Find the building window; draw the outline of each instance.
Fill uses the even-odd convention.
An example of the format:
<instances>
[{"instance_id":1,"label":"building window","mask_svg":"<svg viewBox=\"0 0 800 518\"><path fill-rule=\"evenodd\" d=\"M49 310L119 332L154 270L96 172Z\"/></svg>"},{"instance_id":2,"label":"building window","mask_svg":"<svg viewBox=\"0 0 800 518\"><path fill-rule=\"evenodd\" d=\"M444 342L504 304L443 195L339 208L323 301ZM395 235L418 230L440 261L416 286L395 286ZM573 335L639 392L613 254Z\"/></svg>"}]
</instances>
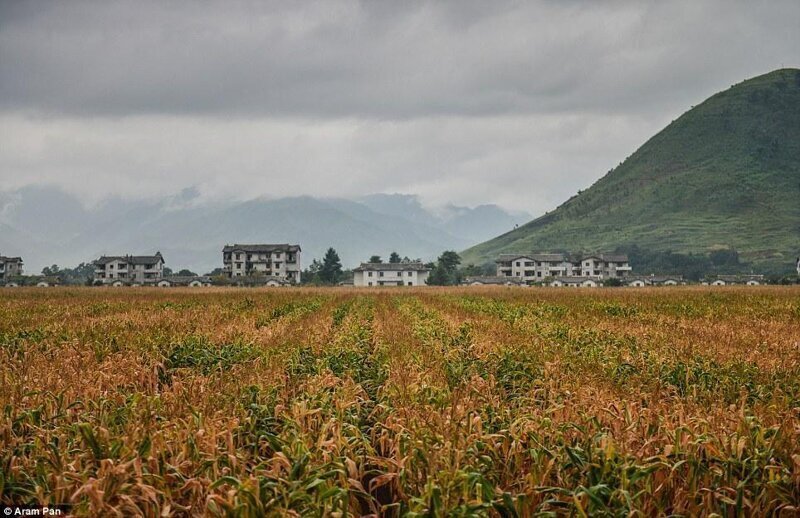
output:
<instances>
[{"instance_id":1,"label":"building window","mask_svg":"<svg viewBox=\"0 0 800 518\"><path fill-rule=\"evenodd\" d=\"M372 282L368 282L368 286L373 286L373 283Z\"/></svg>"},{"instance_id":2,"label":"building window","mask_svg":"<svg viewBox=\"0 0 800 518\"><path fill-rule=\"evenodd\" d=\"M407 284L408 286L412 286L413 284L410 280Z\"/></svg>"},{"instance_id":3,"label":"building window","mask_svg":"<svg viewBox=\"0 0 800 518\"><path fill-rule=\"evenodd\" d=\"M400 277L402 276L402 272L397 272L397 276Z\"/></svg>"},{"instance_id":4,"label":"building window","mask_svg":"<svg viewBox=\"0 0 800 518\"><path fill-rule=\"evenodd\" d=\"M367 272L368 276L369 277L373 277L373 272L369 271L371 272Z\"/></svg>"},{"instance_id":5,"label":"building window","mask_svg":"<svg viewBox=\"0 0 800 518\"><path fill-rule=\"evenodd\" d=\"M408 277L411 277L412 276L412 272L410 271L408 271L407 274Z\"/></svg>"},{"instance_id":6,"label":"building window","mask_svg":"<svg viewBox=\"0 0 800 518\"><path fill-rule=\"evenodd\" d=\"M379 273L379 277L383 277L384 276L384 272L382 271L380 272Z\"/></svg>"}]
</instances>

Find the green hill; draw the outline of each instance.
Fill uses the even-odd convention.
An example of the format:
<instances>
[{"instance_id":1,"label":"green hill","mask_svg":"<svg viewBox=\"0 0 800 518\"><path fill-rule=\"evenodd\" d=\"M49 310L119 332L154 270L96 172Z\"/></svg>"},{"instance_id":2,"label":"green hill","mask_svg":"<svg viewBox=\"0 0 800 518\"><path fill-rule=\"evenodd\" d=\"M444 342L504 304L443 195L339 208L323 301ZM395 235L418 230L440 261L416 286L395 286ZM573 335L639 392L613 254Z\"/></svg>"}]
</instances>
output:
<instances>
[{"instance_id":1,"label":"green hill","mask_svg":"<svg viewBox=\"0 0 800 518\"><path fill-rule=\"evenodd\" d=\"M683 115L649 140L631 156L585 191L569 199L555 210L503 235L466 250L463 254L463 264L482 264L493 260L498 253L537 250L607 251L636 244L644 249L682 253L704 253L724 248L739 250L742 259L767 272L789 271L800 248L800 69L782 69L743 82L713 96Z\"/></svg>"}]
</instances>

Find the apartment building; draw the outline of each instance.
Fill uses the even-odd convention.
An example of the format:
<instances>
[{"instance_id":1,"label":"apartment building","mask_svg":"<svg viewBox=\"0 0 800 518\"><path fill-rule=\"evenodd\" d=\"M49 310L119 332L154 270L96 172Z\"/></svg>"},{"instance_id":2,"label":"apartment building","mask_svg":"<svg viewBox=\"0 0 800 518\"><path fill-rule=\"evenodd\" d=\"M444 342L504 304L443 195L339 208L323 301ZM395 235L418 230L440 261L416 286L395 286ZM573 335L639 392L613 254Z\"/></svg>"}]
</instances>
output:
<instances>
[{"instance_id":1,"label":"apartment building","mask_svg":"<svg viewBox=\"0 0 800 518\"><path fill-rule=\"evenodd\" d=\"M286 280L297 285L301 279L301 264L300 260L301 250L300 245L280 244L234 244L223 247L223 269L226 275L231 278L253 276L263 276Z\"/></svg>"},{"instance_id":2,"label":"apartment building","mask_svg":"<svg viewBox=\"0 0 800 518\"><path fill-rule=\"evenodd\" d=\"M575 275L603 279L627 277L631 273L631 269L627 255L600 254L596 255L585 256L579 260L579 264L575 263L574 267ZM577 273L579 269L581 273Z\"/></svg>"},{"instance_id":3,"label":"apartment building","mask_svg":"<svg viewBox=\"0 0 800 518\"><path fill-rule=\"evenodd\" d=\"M7 257L0 255L0 282L4 282L10 278L22 275L23 271L23 261L21 257Z\"/></svg>"},{"instance_id":4,"label":"apartment building","mask_svg":"<svg viewBox=\"0 0 800 518\"><path fill-rule=\"evenodd\" d=\"M625 278L632 272L626 255L599 254L574 257L563 253L531 253L529 254L501 254L496 261L498 276L510 277L521 280L527 283L550 282L555 278L572 277L583 277L602 280L609 278Z\"/></svg>"},{"instance_id":5,"label":"apartment building","mask_svg":"<svg viewBox=\"0 0 800 518\"><path fill-rule=\"evenodd\" d=\"M94 284L113 285L156 285L163 277L164 259L159 251L153 256L136 256L132 255L116 256L103 256L94 262L95 267Z\"/></svg>"},{"instance_id":6,"label":"apartment building","mask_svg":"<svg viewBox=\"0 0 800 518\"><path fill-rule=\"evenodd\" d=\"M353 285L357 287L384 286L420 286L425 285L431 269L426 267L420 262L402 262L400 263L363 263L353 270L354 276L353 281Z\"/></svg>"}]
</instances>

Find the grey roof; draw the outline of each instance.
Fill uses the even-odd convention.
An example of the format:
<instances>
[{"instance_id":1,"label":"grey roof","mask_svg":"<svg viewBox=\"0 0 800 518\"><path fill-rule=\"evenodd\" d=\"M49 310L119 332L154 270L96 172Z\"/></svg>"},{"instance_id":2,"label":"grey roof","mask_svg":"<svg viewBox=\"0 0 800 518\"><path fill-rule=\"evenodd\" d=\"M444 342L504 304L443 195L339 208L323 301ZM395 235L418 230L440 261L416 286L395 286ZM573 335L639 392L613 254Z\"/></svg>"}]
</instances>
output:
<instances>
[{"instance_id":1,"label":"grey roof","mask_svg":"<svg viewBox=\"0 0 800 518\"><path fill-rule=\"evenodd\" d=\"M496 262L506 262L513 261L519 258L527 258L535 261L548 262L561 262L569 260L565 253L518 253L516 254L500 254Z\"/></svg>"},{"instance_id":2,"label":"grey roof","mask_svg":"<svg viewBox=\"0 0 800 518\"><path fill-rule=\"evenodd\" d=\"M207 276L182 276L174 275L164 277L160 280L165 280L173 284L188 284L196 280L197 280L203 283L211 283L211 278Z\"/></svg>"},{"instance_id":3,"label":"grey roof","mask_svg":"<svg viewBox=\"0 0 800 518\"><path fill-rule=\"evenodd\" d=\"M12 257L0 256L0 262L7 263L21 263L23 262L21 257Z\"/></svg>"},{"instance_id":4,"label":"grey roof","mask_svg":"<svg viewBox=\"0 0 800 518\"><path fill-rule=\"evenodd\" d=\"M293 283L285 278L271 275L269 276L249 276L235 277L230 279L232 283L240 285L250 286L267 284L268 282L273 281L285 285L290 285Z\"/></svg>"},{"instance_id":5,"label":"grey roof","mask_svg":"<svg viewBox=\"0 0 800 518\"><path fill-rule=\"evenodd\" d=\"M745 282L751 280L755 280L760 281L764 279L764 275L758 274L740 274L736 275L717 275L716 279L722 280L728 282Z\"/></svg>"},{"instance_id":6,"label":"grey roof","mask_svg":"<svg viewBox=\"0 0 800 518\"><path fill-rule=\"evenodd\" d=\"M362 263L352 271L427 271L431 271L422 262L408 262L404 263Z\"/></svg>"},{"instance_id":7,"label":"grey roof","mask_svg":"<svg viewBox=\"0 0 800 518\"><path fill-rule=\"evenodd\" d=\"M498 285L513 284L524 284L523 280L517 278L506 276L475 276L471 277L467 277L463 280L465 284L479 283L484 284Z\"/></svg>"},{"instance_id":8,"label":"grey roof","mask_svg":"<svg viewBox=\"0 0 800 518\"><path fill-rule=\"evenodd\" d=\"M509 262L521 258L526 258L534 261L547 262L568 262L577 263L585 259L592 258L596 258L608 262L628 262L628 256L623 254L603 254L573 255L562 253L545 253L534 252L530 253L500 254L495 262Z\"/></svg>"},{"instance_id":9,"label":"grey roof","mask_svg":"<svg viewBox=\"0 0 800 518\"><path fill-rule=\"evenodd\" d=\"M158 251L154 256L134 256L130 255L122 256L102 256L97 260L93 262L98 265L106 264L113 261L117 260L132 264L154 264L160 261L164 261L163 257Z\"/></svg>"},{"instance_id":10,"label":"grey roof","mask_svg":"<svg viewBox=\"0 0 800 518\"><path fill-rule=\"evenodd\" d=\"M552 283L556 281L559 281L565 284L573 284L582 283L586 281L590 280L596 283L602 282L601 280L596 278L591 277L575 276L564 276L562 277L557 277L549 282Z\"/></svg>"},{"instance_id":11,"label":"grey roof","mask_svg":"<svg viewBox=\"0 0 800 518\"><path fill-rule=\"evenodd\" d=\"M231 245L225 245L223 249L223 253L226 253L240 250L247 253L262 253L279 251L284 252L294 252L301 251L300 245L282 244L235 244Z\"/></svg>"},{"instance_id":12,"label":"grey roof","mask_svg":"<svg viewBox=\"0 0 800 518\"><path fill-rule=\"evenodd\" d=\"M683 281L682 275L657 275L654 274L650 275L646 275L632 276L624 278L624 281L628 283L639 280L649 283L661 283L670 280L681 282Z\"/></svg>"}]
</instances>

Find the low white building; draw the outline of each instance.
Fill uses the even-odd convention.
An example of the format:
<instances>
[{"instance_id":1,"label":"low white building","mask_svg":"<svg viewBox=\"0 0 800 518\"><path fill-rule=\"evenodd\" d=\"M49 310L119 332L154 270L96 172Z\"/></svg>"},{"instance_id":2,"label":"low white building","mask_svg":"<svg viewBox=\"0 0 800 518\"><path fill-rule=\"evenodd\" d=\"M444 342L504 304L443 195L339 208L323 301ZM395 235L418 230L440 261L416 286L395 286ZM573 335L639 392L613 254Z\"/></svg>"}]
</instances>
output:
<instances>
[{"instance_id":1,"label":"low white building","mask_svg":"<svg viewBox=\"0 0 800 518\"><path fill-rule=\"evenodd\" d=\"M461 284L467 286L488 286L492 285L511 286L527 286L524 282L513 277L499 276L475 276L473 277L466 277Z\"/></svg>"},{"instance_id":2,"label":"low white building","mask_svg":"<svg viewBox=\"0 0 800 518\"><path fill-rule=\"evenodd\" d=\"M177 287L181 286L190 287L207 287L212 285L210 277L204 276L166 276L156 284L160 287Z\"/></svg>"},{"instance_id":3,"label":"low white building","mask_svg":"<svg viewBox=\"0 0 800 518\"><path fill-rule=\"evenodd\" d=\"M653 275L647 276L636 276L630 277L624 282L628 286L634 287L655 286L668 286L685 285L686 283L682 276L678 275L674 276L668 275Z\"/></svg>"},{"instance_id":4,"label":"low white building","mask_svg":"<svg viewBox=\"0 0 800 518\"><path fill-rule=\"evenodd\" d=\"M574 287L572 288L584 287L595 288L599 286L597 279L588 277L582 277L574 276L572 277L559 277L549 283L549 286L556 287Z\"/></svg>"},{"instance_id":5,"label":"low white building","mask_svg":"<svg viewBox=\"0 0 800 518\"><path fill-rule=\"evenodd\" d=\"M119 256L103 256L95 261L94 283L99 284L116 286L131 285L156 285L163 277L164 259L160 252L152 256L135 256L131 255Z\"/></svg>"},{"instance_id":6,"label":"low white building","mask_svg":"<svg viewBox=\"0 0 800 518\"><path fill-rule=\"evenodd\" d=\"M361 263L361 265L353 270L354 274L353 285L357 287L382 286L422 286L426 284L430 271L422 262L402 262L400 263Z\"/></svg>"},{"instance_id":7,"label":"low white building","mask_svg":"<svg viewBox=\"0 0 800 518\"><path fill-rule=\"evenodd\" d=\"M757 286L765 283L764 275L754 274L750 274L748 275L720 275L710 282L710 285L715 286L740 285Z\"/></svg>"}]
</instances>

